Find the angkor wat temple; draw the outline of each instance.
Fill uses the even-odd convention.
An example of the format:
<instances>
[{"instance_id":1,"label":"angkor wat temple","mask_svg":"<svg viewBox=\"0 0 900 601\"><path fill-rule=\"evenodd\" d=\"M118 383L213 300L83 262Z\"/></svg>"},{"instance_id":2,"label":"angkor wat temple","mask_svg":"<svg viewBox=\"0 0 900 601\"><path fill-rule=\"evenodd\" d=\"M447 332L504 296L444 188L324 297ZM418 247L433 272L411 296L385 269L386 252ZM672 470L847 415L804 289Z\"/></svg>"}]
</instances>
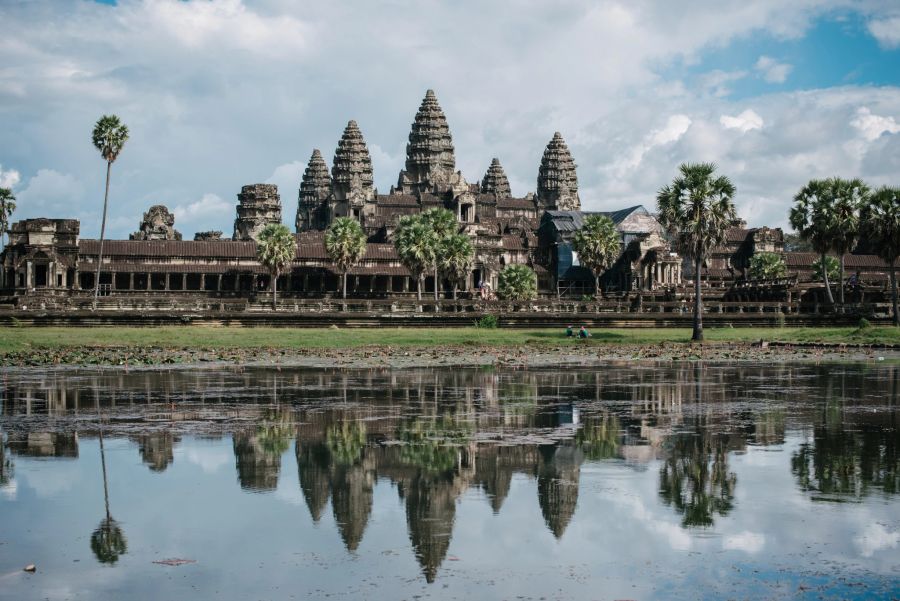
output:
<instances>
[{"instance_id":1,"label":"angkor wat temple","mask_svg":"<svg viewBox=\"0 0 900 601\"><path fill-rule=\"evenodd\" d=\"M391 242L400 217L439 207L452 211L476 250L474 265L464 289L470 293L484 283L496 289L499 272L508 264L526 264L537 273L539 294L546 298L575 297L593 292L593 275L579 264L571 240L584 221L575 162L560 132L552 135L537 169L536 192L514 197L500 161L494 158L479 182L470 183L457 168L449 125L433 91L428 90L415 116L409 134L405 167L386 195L374 188L372 160L358 123L349 121L335 149L330 171L320 150L314 149L300 183L296 218L297 255L288 273L278 280L283 299L321 298L336 294L341 282L324 249L324 231L334 218L348 216L359 220L368 238L365 256L349 273L352 298L401 298L415 294L417 282L399 260ZM254 298L269 288L269 277L256 258L256 237L267 224L282 222L282 203L276 185L255 183L240 190L231 240L218 231L198 232L192 241L182 239L166 206L151 206L129 240L109 240L104 243L100 285L103 296L174 296ZM80 223L72 219L27 219L11 225L9 245L0 256L2 287L15 302L32 295L58 299L86 297L94 287L100 242L79 237ZM640 205L606 213L622 235L622 256L603 276L604 289L613 294L664 294L671 300L693 275L671 245L653 213ZM815 257L807 253L785 253L781 229L751 228L736 222L724 247L716 250L705 267L704 281L721 289L746 279L750 257L761 251L784 253L792 276L810 280ZM881 282L887 267L875 257L851 255L847 260L848 270L862 270ZM436 282L430 277L425 279L425 291L432 292ZM439 281L436 286L448 296L449 284Z\"/></svg>"}]
</instances>

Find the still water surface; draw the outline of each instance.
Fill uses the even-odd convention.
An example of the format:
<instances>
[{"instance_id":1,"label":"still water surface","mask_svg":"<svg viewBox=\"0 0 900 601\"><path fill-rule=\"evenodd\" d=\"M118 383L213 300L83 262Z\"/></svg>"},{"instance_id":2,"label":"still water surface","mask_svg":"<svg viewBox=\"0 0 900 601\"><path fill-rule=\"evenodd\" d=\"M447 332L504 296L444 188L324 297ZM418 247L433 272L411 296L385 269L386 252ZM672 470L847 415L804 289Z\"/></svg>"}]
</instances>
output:
<instances>
[{"instance_id":1,"label":"still water surface","mask_svg":"<svg viewBox=\"0 0 900 601\"><path fill-rule=\"evenodd\" d=\"M900 366L854 364L749 366L670 364L555 371L429 369L353 371L218 368L175 371L11 371L0 377L0 599L154 599L433 598L460 599L888 599L900 597L900 404ZM191 560L178 566L154 562ZM21 571L34 562L36 574Z\"/></svg>"}]
</instances>

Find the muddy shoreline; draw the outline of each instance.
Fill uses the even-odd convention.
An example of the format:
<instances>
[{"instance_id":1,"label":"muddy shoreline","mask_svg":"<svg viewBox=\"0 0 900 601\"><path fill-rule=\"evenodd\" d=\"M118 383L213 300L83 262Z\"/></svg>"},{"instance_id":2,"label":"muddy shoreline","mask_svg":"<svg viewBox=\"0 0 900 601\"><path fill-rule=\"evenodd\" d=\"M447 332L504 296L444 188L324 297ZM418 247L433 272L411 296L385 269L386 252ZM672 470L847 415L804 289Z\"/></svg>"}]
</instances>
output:
<instances>
[{"instance_id":1,"label":"muddy shoreline","mask_svg":"<svg viewBox=\"0 0 900 601\"><path fill-rule=\"evenodd\" d=\"M16 370L49 367L166 368L212 366L267 366L364 369L379 368L464 367L502 366L522 368L596 366L615 361L640 362L702 361L707 362L753 362L900 361L900 349L873 345L809 345L729 343L708 343L701 345L678 343L633 344L598 344L584 345L573 343L554 345L517 345L507 346L469 345L394 347L385 345L335 349L310 348L306 349L251 348L243 349L185 349L150 347L74 347L63 349L38 349L15 352L0 357L0 370Z\"/></svg>"}]
</instances>

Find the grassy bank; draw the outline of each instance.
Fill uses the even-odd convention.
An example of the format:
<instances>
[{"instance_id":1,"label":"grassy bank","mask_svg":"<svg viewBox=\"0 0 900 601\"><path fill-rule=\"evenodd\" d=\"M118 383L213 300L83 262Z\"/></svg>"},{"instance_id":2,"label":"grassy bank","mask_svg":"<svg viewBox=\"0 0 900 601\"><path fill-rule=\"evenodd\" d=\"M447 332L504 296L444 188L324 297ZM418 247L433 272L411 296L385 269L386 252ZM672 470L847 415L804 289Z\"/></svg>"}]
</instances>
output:
<instances>
[{"instance_id":1,"label":"grassy bank","mask_svg":"<svg viewBox=\"0 0 900 601\"><path fill-rule=\"evenodd\" d=\"M516 329L438 328L405 329L393 328L365 329L214 328L198 326L151 328L54 328L12 327L0 328L0 354L35 349L62 349L72 347L143 347L214 349L272 348L277 349L319 349L352 348L374 345L421 347L461 345L513 346L522 345L555 345L566 341L561 330L520 330ZM863 329L837 328L722 328L705 330L707 341L712 343L766 341L805 343L815 342L863 344L880 343L900 344L900 328L872 327ZM665 342L689 342L690 329L600 329L592 331L593 337L585 341L569 341L580 344L649 344Z\"/></svg>"}]
</instances>

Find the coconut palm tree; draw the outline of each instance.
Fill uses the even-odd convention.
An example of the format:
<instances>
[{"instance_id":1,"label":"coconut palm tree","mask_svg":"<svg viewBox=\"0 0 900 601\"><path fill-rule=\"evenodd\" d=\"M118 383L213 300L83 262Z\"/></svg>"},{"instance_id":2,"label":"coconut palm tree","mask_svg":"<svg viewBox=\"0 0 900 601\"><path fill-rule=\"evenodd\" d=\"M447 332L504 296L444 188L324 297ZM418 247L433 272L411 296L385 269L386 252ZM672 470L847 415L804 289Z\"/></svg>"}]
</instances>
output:
<instances>
[{"instance_id":1,"label":"coconut palm tree","mask_svg":"<svg viewBox=\"0 0 900 601\"><path fill-rule=\"evenodd\" d=\"M839 259L839 301L843 306L845 298L844 273L844 255L853 251L859 239L860 229L860 212L870 193L867 185L857 178L846 180L839 178L832 178L828 180L832 198L831 209L832 218L831 225L833 229L831 236L835 251Z\"/></svg>"},{"instance_id":2,"label":"coconut palm tree","mask_svg":"<svg viewBox=\"0 0 900 601\"><path fill-rule=\"evenodd\" d=\"M866 238L879 256L889 264L893 311L893 322L895 326L900 326L900 313L898 313L898 294L895 269L897 260L900 255L900 187L883 187L873 193L862 209L862 227Z\"/></svg>"},{"instance_id":3,"label":"coconut palm tree","mask_svg":"<svg viewBox=\"0 0 900 601\"><path fill-rule=\"evenodd\" d=\"M727 230L736 222L736 213L733 201L735 187L726 176L715 176L715 165L710 163L684 164L679 167L680 175L669 185L662 188L657 195L659 221L672 235L679 251L691 259L694 264L694 283L695 287L693 341L703 341L701 271L704 260L712 249L724 243Z\"/></svg>"},{"instance_id":4,"label":"coconut palm tree","mask_svg":"<svg viewBox=\"0 0 900 601\"><path fill-rule=\"evenodd\" d=\"M104 202L101 225L100 241L96 274L93 306L95 310L99 294L100 280L107 213L110 181L111 165L118 158L129 136L128 128L120 120L117 115L103 115L96 123L92 133L92 143L107 163L106 180Z\"/></svg>"},{"instance_id":5,"label":"coconut palm tree","mask_svg":"<svg viewBox=\"0 0 900 601\"><path fill-rule=\"evenodd\" d=\"M621 237L612 220L603 215L590 215L585 218L583 227L576 234L573 240L573 247L577 253L581 264L591 270L595 279L595 294L600 294L600 276L614 264L621 254Z\"/></svg>"},{"instance_id":6,"label":"coconut palm tree","mask_svg":"<svg viewBox=\"0 0 900 601\"><path fill-rule=\"evenodd\" d=\"M453 285L453 299L456 300L459 284L465 281L472 268L474 260L474 247L466 234L453 234L442 241L439 250L439 269L446 275Z\"/></svg>"},{"instance_id":7,"label":"coconut palm tree","mask_svg":"<svg viewBox=\"0 0 900 601\"><path fill-rule=\"evenodd\" d=\"M422 213L421 218L424 224L431 228L434 233L435 242L439 247L451 236L457 234L460 227L454 214L446 209L438 208L433 208ZM440 265L439 248L435 250L435 258L433 266L434 284L434 299L439 300L439 271Z\"/></svg>"},{"instance_id":8,"label":"coconut palm tree","mask_svg":"<svg viewBox=\"0 0 900 601\"><path fill-rule=\"evenodd\" d=\"M342 293L344 299L347 295L347 271L353 266L359 263L366 251L366 237L358 221L348 217L339 217L333 221L326 231L324 241L326 252L331 260L341 273L342 281Z\"/></svg>"},{"instance_id":9,"label":"coconut palm tree","mask_svg":"<svg viewBox=\"0 0 900 601\"><path fill-rule=\"evenodd\" d=\"M394 236L394 245L400 260L417 280L417 298L421 301L424 284L424 273L435 265L437 250L437 238L433 229L425 223L419 215L408 215L401 218Z\"/></svg>"},{"instance_id":10,"label":"coconut palm tree","mask_svg":"<svg viewBox=\"0 0 900 601\"><path fill-rule=\"evenodd\" d=\"M16 208L16 198L10 188L0 188L0 247L1 247L8 229L10 217Z\"/></svg>"},{"instance_id":11,"label":"coconut palm tree","mask_svg":"<svg viewBox=\"0 0 900 601\"><path fill-rule=\"evenodd\" d=\"M277 310L277 279L294 258L296 254L297 246L296 240L287 227L280 223L274 223L266 226L261 232L257 241L257 259L270 272L271 286L273 293L273 310Z\"/></svg>"},{"instance_id":12,"label":"coconut palm tree","mask_svg":"<svg viewBox=\"0 0 900 601\"><path fill-rule=\"evenodd\" d=\"M530 300L536 297L537 289L537 279L536 275L532 269L526 265L516 264L514 265L509 265L502 270L499 275L498 286L498 293L501 298L505 300Z\"/></svg>"}]
</instances>

